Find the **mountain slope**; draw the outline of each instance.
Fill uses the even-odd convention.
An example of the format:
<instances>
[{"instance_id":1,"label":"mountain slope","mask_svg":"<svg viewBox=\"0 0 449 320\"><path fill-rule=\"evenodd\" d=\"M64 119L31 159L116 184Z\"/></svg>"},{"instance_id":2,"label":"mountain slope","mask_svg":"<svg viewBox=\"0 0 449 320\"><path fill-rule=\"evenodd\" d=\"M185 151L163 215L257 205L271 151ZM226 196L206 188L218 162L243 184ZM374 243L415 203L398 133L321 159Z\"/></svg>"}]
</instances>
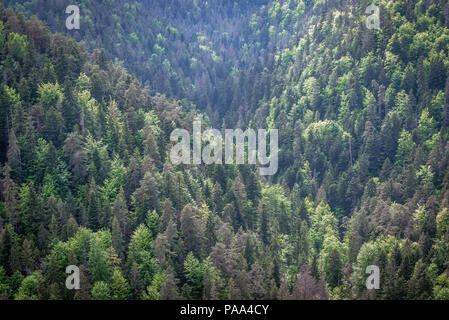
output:
<instances>
[{"instance_id":1,"label":"mountain slope","mask_svg":"<svg viewBox=\"0 0 449 320\"><path fill-rule=\"evenodd\" d=\"M34 17L29 20L11 10L1 10L0 45L2 84L0 93L1 117L2 204L0 208L0 294L5 298L221 299L354 299L448 299L449 227L449 148L447 131L449 100L449 7L446 1L380 1L380 30L366 29L368 1L291 1L238 5L234 2L210 2L210 8L196 2L143 2L140 11L119 1L109 1L111 9L88 2L82 10L91 9L92 24L73 37L86 41L89 48L104 47L110 57L125 58L124 64L137 70L137 62L152 55L140 54L139 43L153 54L155 43L164 43L160 55L138 74L140 79L152 84L151 90L95 49L90 55L83 46L61 35L50 34ZM268 179L259 177L253 166L173 166L168 159L170 133L176 128L191 128L197 110L206 112L205 126L279 128L279 173ZM139 40L122 51L107 50L118 21L122 26L128 12L133 13L132 28ZM57 31L60 2L37 9L37 2L13 2L6 3L43 16ZM81 265L82 289L75 295L64 287L66 265ZM380 290L368 291L365 285L367 265L380 267ZM153 68L165 68L168 60L183 88L160 80L168 70L153 72ZM164 21L159 26L146 16L149 5L157 4L151 14ZM149 92L162 92L183 99L182 103L157 95L151 96ZM190 68L192 59L202 62L196 73ZM181 35L170 37L168 25L173 25ZM221 32L232 30L229 44ZM205 27L206 39L194 33Z\"/></svg>"}]
</instances>

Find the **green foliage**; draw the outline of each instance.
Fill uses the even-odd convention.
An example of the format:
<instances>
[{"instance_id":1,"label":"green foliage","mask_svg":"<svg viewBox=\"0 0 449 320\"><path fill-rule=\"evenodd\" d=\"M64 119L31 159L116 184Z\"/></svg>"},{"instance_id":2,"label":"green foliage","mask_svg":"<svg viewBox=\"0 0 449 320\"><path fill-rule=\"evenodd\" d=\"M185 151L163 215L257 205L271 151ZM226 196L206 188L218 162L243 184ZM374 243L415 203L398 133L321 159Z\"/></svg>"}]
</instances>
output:
<instances>
[{"instance_id":1,"label":"green foliage","mask_svg":"<svg viewBox=\"0 0 449 320\"><path fill-rule=\"evenodd\" d=\"M131 263L136 263L138 270L141 274L142 280L145 285L149 285L151 282L156 271L156 260L153 255L152 248L152 235L150 230L143 224L140 224L134 232L132 236L129 244L128 261Z\"/></svg>"},{"instance_id":2,"label":"green foliage","mask_svg":"<svg viewBox=\"0 0 449 320\"><path fill-rule=\"evenodd\" d=\"M92 300L111 300L111 296L110 289L107 283L102 281L98 281L97 283L96 281L92 289Z\"/></svg>"},{"instance_id":3,"label":"green foliage","mask_svg":"<svg viewBox=\"0 0 449 320\"><path fill-rule=\"evenodd\" d=\"M62 103L63 98L63 94L58 84L46 83L47 84L40 85L38 89L38 93L39 97L38 100L42 107L46 110L57 107L58 104Z\"/></svg>"},{"instance_id":4,"label":"green foliage","mask_svg":"<svg viewBox=\"0 0 449 320\"><path fill-rule=\"evenodd\" d=\"M8 35L7 47L8 45L8 50L13 58L19 61L23 61L27 52L28 44L28 40L26 35L22 35L12 32Z\"/></svg>"},{"instance_id":5,"label":"green foliage","mask_svg":"<svg viewBox=\"0 0 449 320\"><path fill-rule=\"evenodd\" d=\"M367 32L363 23L365 3L345 1L208 1L139 1L94 3L90 0L81 3L83 28L66 36L50 33L39 20L0 7L0 163L1 167L0 238L0 298L11 299L286 299L290 298L335 299L448 299L448 196L449 52L449 6L443 1L381 1L382 29ZM202 115L204 128L275 128L279 130L279 169L275 176L259 177L257 165L174 166L170 160L170 133L176 128L188 129ZM68 32L53 9L41 1L5 0L4 5L42 17L53 31ZM72 263L80 267L82 289L74 294L64 290L65 268ZM381 268L381 289L374 293L365 290L366 266L374 264Z\"/></svg>"},{"instance_id":6,"label":"green foliage","mask_svg":"<svg viewBox=\"0 0 449 320\"><path fill-rule=\"evenodd\" d=\"M202 299L203 279L203 269L202 265L194 256L191 251L187 256L186 260L184 262L184 269L185 269L188 287L186 289L186 296L191 299Z\"/></svg>"},{"instance_id":7,"label":"green foliage","mask_svg":"<svg viewBox=\"0 0 449 320\"><path fill-rule=\"evenodd\" d=\"M448 300L449 298L449 277L443 274L438 277L436 285L434 287L433 291L433 295L435 300Z\"/></svg>"},{"instance_id":8,"label":"green foliage","mask_svg":"<svg viewBox=\"0 0 449 320\"><path fill-rule=\"evenodd\" d=\"M447 230L449 226L449 211L447 208L443 208L436 218L437 230L437 234L440 235L444 235Z\"/></svg>"},{"instance_id":9,"label":"green foliage","mask_svg":"<svg viewBox=\"0 0 449 320\"><path fill-rule=\"evenodd\" d=\"M162 284L164 283L165 278L165 274L162 270L155 275L151 284L147 288L146 292L143 294L142 299L145 300L159 300L160 292Z\"/></svg>"},{"instance_id":10,"label":"green foliage","mask_svg":"<svg viewBox=\"0 0 449 320\"><path fill-rule=\"evenodd\" d=\"M111 277L112 272L111 267L111 263L108 258L106 251L112 244L111 236L109 232L100 232L91 237L89 246L90 246L89 254L88 259L89 270L92 276L94 282L98 282L102 281L105 282L109 282Z\"/></svg>"},{"instance_id":11,"label":"green foliage","mask_svg":"<svg viewBox=\"0 0 449 320\"><path fill-rule=\"evenodd\" d=\"M130 288L126 280L123 276L119 268L115 268L112 276L111 281L110 287L113 301L114 300L125 300L129 299L131 295L130 290Z\"/></svg>"},{"instance_id":12,"label":"green foliage","mask_svg":"<svg viewBox=\"0 0 449 320\"><path fill-rule=\"evenodd\" d=\"M43 283L43 279L41 274L39 274L41 273L37 271L32 274L24 278L19 288L17 293L15 295L15 300L36 300L40 298L39 295L39 290Z\"/></svg>"},{"instance_id":13,"label":"green foliage","mask_svg":"<svg viewBox=\"0 0 449 320\"><path fill-rule=\"evenodd\" d=\"M413 142L411 133L405 130L403 130L398 141L398 149L396 155L396 164L401 165L408 162L410 158L411 154L412 149L413 150L415 143Z\"/></svg>"},{"instance_id":14,"label":"green foliage","mask_svg":"<svg viewBox=\"0 0 449 320\"><path fill-rule=\"evenodd\" d=\"M151 233L152 237L154 240L159 232L159 216L154 209L152 212L148 212L146 223Z\"/></svg>"},{"instance_id":15,"label":"green foliage","mask_svg":"<svg viewBox=\"0 0 449 320\"><path fill-rule=\"evenodd\" d=\"M436 124L433 118L434 117L430 117L428 109L424 109L419 120L418 129L418 136L423 143L432 138L433 134L435 134Z\"/></svg>"},{"instance_id":16,"label":"green foliage","mask_svg":"<svg viewBox=\"0 0 449 320\"><path fill-rule=\"evenodd\" d=\"M311 227L310 232L312 240L318 248L321 248L327 234L330 237L337 237L337 228L338 222L337 220L330 210L329 206L324 204L325 203L320 203L316 208L313 213L310 217L311 221Z\"/></svg>"}]
</instances>

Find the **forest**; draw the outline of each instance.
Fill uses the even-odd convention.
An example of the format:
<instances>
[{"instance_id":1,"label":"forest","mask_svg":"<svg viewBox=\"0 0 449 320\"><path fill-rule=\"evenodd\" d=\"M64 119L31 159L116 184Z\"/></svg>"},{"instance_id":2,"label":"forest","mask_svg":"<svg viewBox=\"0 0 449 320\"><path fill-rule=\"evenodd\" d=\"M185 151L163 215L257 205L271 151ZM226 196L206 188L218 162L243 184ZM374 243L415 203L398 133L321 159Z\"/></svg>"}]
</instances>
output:
<instances>
[{"instance_id":1,"label":"forest","mask_svg":"<svg viewBox=\"0 0 449 320\"><path fill-rule=\"evenodd\" d=\"M256 300L449 300L449 3L445 0L206 0L87 0L79 3L81 22L79 30L67 30L65 8L73 3L68 0L1 0L0 11L0 300ZM279 130L279 167L275 176L260 176L258 164L174 164L170 161L171 133L180 127L191 132L195 120L202 119L203 128ZM80 267L80 290L68 290L66 268L69 264ZM380 9L380 29L368 29L366 8L374 2ZM366 267L372 265L380 267L380 289L368 290Z\"/></svg>"}]
</instances>

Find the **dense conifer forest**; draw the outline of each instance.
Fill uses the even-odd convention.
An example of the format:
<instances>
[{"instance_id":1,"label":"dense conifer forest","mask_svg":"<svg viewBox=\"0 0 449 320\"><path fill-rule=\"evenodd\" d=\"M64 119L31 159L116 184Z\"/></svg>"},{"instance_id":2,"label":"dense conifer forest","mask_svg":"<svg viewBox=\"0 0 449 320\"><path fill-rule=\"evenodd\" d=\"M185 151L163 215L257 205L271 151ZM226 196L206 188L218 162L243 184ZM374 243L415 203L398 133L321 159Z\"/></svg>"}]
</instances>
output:
<instances>
[{"instance_id":1,"label":"dense conifer forest","mask_svg":"<svg viewBox=\"0 0 449 320\"><path fill-rule=\"evenodd\" d=\"M81 29L67 31L65 7L73 3L67 0L1 0L0 17L0 299L151 300L176 299L386 299L449 300L449 3L445 0L374 0L380 9L380 29L366 28L368 0L208 0L92 0L80 1ZM279 129L279 169L274 176L259 176L258 165L175 165L170 161L171 133L179 127L191 131L193 122L201 117L204 128ZM80 290L68 290L65 283L67 265L80 266ZM377 265L380 271L380 289L368 291L366 266Z\"/></svg>"}]
</instances>

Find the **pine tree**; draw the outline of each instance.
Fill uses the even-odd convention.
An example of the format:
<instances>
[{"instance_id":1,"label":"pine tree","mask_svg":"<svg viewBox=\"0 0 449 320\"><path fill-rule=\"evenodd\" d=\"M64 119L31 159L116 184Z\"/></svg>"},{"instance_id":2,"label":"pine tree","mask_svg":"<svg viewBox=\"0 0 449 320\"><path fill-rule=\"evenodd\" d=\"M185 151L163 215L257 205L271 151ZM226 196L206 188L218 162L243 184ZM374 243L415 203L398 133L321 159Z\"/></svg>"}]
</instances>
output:
<instances>
[{"instance_id":1,"label":"pine tree","mask_svg":"<svg viewBox=\"0 0 449 320\"><path fill-rule=\"evenodd\" d=\"M183 208L180 218L181 227L180 231L183 239L184 240L185 252L192 252L197 257L201 257L202 253L203 241L203 237L200 219L199 218L199 214L197 210L189 204Z\"/></svg>"},{"instance_id":2,"label":"pine tree","mask_svg":"<svg viewBox=\"0 0 449 320\"><path fill-rule=\"evenodd\" d=\"M11 177L11 167L6 163L3 169L3 174L4 178L2 180L3 199L4 199L6 215L10 224L16 227L19 221L18 210L18 198L17 200L18 192L18 187Z\"/></svg>"},{"instance_id":3,"label":"pine tree","mask_svg":"<svg viewBox=\"0 0 449 320\"><path fill-rule=\"evenodd\" d=\"M71 238L75 235L79 227L79 226L74 217L71 215L67 221L63 228L62 236L64 241L66 241Z\"/></svg>"},{"instance_id":4,"label":"pine tree","mask_svg":"<svg viewBox=\"0 0 449 320\"><path fill-rule=\"evenodd\" d=\"M95 238L91 240L89 253L88 258L89 273L92 275L92 280L95 282L103 281L105 282L109 282L111 275L111 267L109 263L107 254L105 248L103 248L101 242L100 244L100 239L95 239Z\"/></svg>"},{"instance_id":5,"label":"pine tree","mask_svg":"<svg viewBox=\"0 0 449 320\"><path fill-rule=\"evenodd\" d=\"M147 212L151 210L159 210L159 199L158 201L160 186L159 181L156 177L152 172L147 172L141 181L140 186L133 194L134 204L136 209L136 213L137 223L143 223L145 220Z\"/></svg>"},{"instance_id":6,"label":"pine tree","mask_svg":"<svg viewBox=\"0 0 449 320\"><path fill-rule=\"evenodd\" d=\"M267 210L268 210L266 203L262 202L259 205L259 211L258 215L260 218L259 226L259 230L262 240L262 242L266 245L268 245L270 241L270 238L268 225L269 223L268 218L268 214Z\"/></svg>"},{"instance_id":7,"label":"pine tree","mask_svg":"<svg viewBox=\"0 0 449 320\"><path fill-rule=\"evenodd\" d=\"M185 259L184 264L184 269L186 274L187 284L187 298L195 300L202 298L203 286L203 278L204 276L202 264L197 260L191 252L187 255L186 261Z\"/></svg>"},{"instance_id":8,"label":"pine tree","mask_svg":"<svg viewBox=\"0 0 449 320\"><path fill-rule=\"evenodd\" d=\"M217 241L216 228L216 222L217 218L214 212L208 214L207 218L204 232L205 240L205 246L206 252L210 252L211 248L215 245Z\"/></svg>"},{"instance_id":9,"label":"pine tree","mask_svg":"<svg viewBox=\"0 0 449 320\"><path fill-rule=\"evenodd\" d=\"M236 176L238 177L234 180L233 187L234 196L235 200L236 216L233 220L234 230L236 231L241 226L246 229L248 227L252 227L254 223L253 218L248 216L247 203L247 197L245 187L240 176Z\"/></svg>"},{"instance_id":10,"label":"pine tree","mask_svg":"<svg viewBox=\"0 0 449 320\"><path fill-rule=\"evenodd\" d=\"M178 280L175 278L173 270L169 268L166 272L165 276L164 281L161 286L160 293L160 299L163 300L175 300L179 299L179 293L177 289L177 286Z\"/></svg>"},{"instance_id":11,"label":"pine tree","mask_svg":"<svg viewBox=\"0 0 449 320\"><path fill-rule=\"evenodd\" d=\"M21 181L22 175L22 169L21 152L19 147L18 144L17 138L13 130L10 130L9 134L9 138L7 155L9 167L11 168L11 172L10 173L13 180L17 181Z\"/></svg>"},{"instance_id":12,"label":"pine tree","mask_svg":"<svg viewBox=\"0 0 449 320\"><path fill-rule=\"evenodd\" d=\"M79 265L80 275L80 289L76 291L76 292L73 299L76 300L90 300L91 298L92 286L88 277L87 274L85 265L81 265L80 267Z\"/></svg>"},{"instance_id":13,"label":"pine tree","mask_svg":"<svg viewBox=\"0 0 449 320\"><path fill-rule=\"evenodd\" d=\"M442 117L442 125L445 131L446 131L449 123L449 76L446 81L445 94L445 99L442 114L441 119Z\"/></svg>"},{"instance_id":14,"label":"pine tree","mask_svg":"<svg viewBox=\"0 0 449 320\"><path fill-rule=\"evenodd\" d=\"M101 210L98 198L97 191L97 187L95 181L96 180L92 177L89 191L88 196L87 219L87 227L92 230L95 231L99 230L101 226L100 225L100 218Z\"/></svg>"},{"instance_id":15,"label":"pine tree","mask_svg":"<svg viewBox=\"0 0 449 320\"><path fill-rule=\"evenodd\" d=\"M110 290L111 288L111 295L113 300L126 300L130 298L130 289L128 284L121 272L119 268L115 268L111 279Z\"/></svg>"},{"instance_id":16,"label":"pine tree","mask_svg":"<svg viewBox=\"0 0 449 320\"><path fill-rule=\"evenodd\" d=\"M33 249L33 245L31 241L27 239L25 239L22 244L21 255L21 259L22 269L26 275L30 275L35 269L35 252Z\"/></svg>"},{"instance_id":17,"label":"pine tree","mask_svg":"<svg viewBox=\"0 0 449 320\"><path fill-rule=\"evenodd\" d=\"M124 243L123 234L118 221L117 217L114 216L112 222L112 232L111 230L113 246L119 257L122 258L124 254Z\"/></svg>"},{"instance_id":18,"label":"pine tree","mask_svg":"<svg viewBox=\"0 0 449 320\"><path fill-rule=\"evenodd\" d=\"M2 231L0 237L0 265L3 266L7 274L10 275L19 269L19 264L20 260L17 258L17 254L20 254L20 248L18 244L19 238L18 240L18 235L14 231L13 225L8 224Z\"/></svg>"},{"instance_id":19,"label":"pine tree","mask_svg":"<svg viewBox=\"0 0 449 320\"><path fill-rule=\"evenodd\" d=\"M421 259L416 264L414 270L413 275L409 282L409 299L424 300L429 299L432 294L432 283L429 277L427 269L425 265Z\"/></svg>"},{"instance_id":20,"label":"pine tree","mask_svg":"<svg viewBox=\"0 0 449 320\"><path fill-rule=\"evenodd\" d=\"M342 283L342 276L343 274L342 263L340 259L339 253L335 250L334 250L330 252L325 268L325 280L326 282L332 289L341 285Z\"/></svg>"},{"instance_id":21,"label":"pine tree","mask_svg":"<svg viewBox=\"0 0 449 320\"><path fill-rule=\"evenodd\" d=\"M237 300L241 298L240 290L237 288L233 279L234 278L230 278L227 285L226 289L227 299L230 300Z\"/></svg>"},{"instance_id":22,"label":"pine tree","mask_svg":"<svg viewBox=\"0 0 449 320\"><path fill-rule=\"evenodd\" d=\"M111 294L110 289L107 283L102 281L97 281L99 282L95 282L94 287L93 285L91 296L92 294L92 300L111 300Z\"/></svg>"}]
</instances>

